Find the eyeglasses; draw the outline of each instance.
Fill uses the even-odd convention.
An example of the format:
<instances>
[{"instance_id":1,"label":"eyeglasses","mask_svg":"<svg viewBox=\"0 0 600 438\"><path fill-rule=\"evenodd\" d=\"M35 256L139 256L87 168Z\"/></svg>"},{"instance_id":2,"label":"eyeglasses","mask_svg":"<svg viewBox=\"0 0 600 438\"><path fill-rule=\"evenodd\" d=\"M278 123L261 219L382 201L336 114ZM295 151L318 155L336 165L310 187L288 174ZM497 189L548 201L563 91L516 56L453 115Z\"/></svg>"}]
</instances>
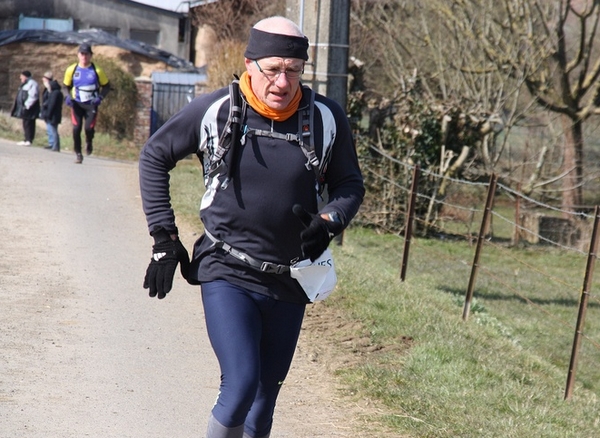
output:
<instances>
[{"instance_id":1,"label":"eyeglasses","mask_svg":"<svg viewBox=\"0 0 600 438\"><path fill-rule=\"evenodd\" d=\"M298 79L304 72L304 66L301 70L291 69L281 70L275 67L263 69L259 64L257 60L253 60L259 71L263 74L270 80L274 80L278 79L281 74L284 73L288 79Z\"/></svg>"}]
</instances>

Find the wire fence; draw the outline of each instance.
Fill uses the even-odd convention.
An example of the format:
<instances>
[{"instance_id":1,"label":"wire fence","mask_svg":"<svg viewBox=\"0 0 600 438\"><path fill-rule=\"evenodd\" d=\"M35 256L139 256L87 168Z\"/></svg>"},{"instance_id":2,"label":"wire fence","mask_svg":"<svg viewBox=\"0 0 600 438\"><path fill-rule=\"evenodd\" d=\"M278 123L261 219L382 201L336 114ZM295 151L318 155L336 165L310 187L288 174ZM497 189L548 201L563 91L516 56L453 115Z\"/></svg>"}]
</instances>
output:
<instances>
[{"instance_id":1,"label":"wire fence","mask_svg":"<svg viewBox=\"0 0 600 438\"><path fill-rule=\"evenodd\" d=\"M461 271L460 278L469 277L466 286L450 280L443 287L455 294L464 293L463 320L468 321L471 311L477 313L478 299L511 315L511 320L496 322L518 343L528 339L519 347L530 349L553 364L566 369L565 400L572 397L578 361L582 364L580 372L587 387L594 387L600 379L600 373L595 366L600 360L600 299L592 291L600 285L593 275L597 247L598 207L590 212L573 212L540 202L498 182L494 174L487 183L451 179L429 171L421 171L419 167L402 164L410 168L412 179L410 187L387 178L383 182L402 192L408 202L405 211L405 225L402 233L393 233L404 239L400 276L402 282L409 275L412 257L435 260L435 268ZM439 241L459 239L471 243L473 250L473 260L459 260L450 252L435 245L426 245L414 237L416 227L433 229ZM425 179L429 186L439 184L445 179L448 189L442 198L419 192L419 182ZM435 221L414 213L417 202L428 204L430 210L437 212ZM518 336L533 327L536 336ZM418 262L419 270L427 269L426 264Z\"/></svg>"}]
</instances>

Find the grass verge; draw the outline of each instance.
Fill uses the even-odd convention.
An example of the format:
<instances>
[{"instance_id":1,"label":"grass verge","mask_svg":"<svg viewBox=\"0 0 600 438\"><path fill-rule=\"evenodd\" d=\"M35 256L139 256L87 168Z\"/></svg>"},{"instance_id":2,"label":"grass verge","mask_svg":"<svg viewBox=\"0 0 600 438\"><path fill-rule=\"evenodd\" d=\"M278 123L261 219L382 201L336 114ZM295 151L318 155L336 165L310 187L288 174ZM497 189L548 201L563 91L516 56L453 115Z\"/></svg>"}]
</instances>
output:
<instances>
[{"instance_id":1,"label":"grass verge","mask_svg":"<svg viewBox=\"0 0 600 438\"><path fill-rule=\"evenodd\" d=\"M462 319L463 296L468 281L474 248L464 242L418 241L411 252L407 282L398 281L403 241L396 236L378 235L363 229L350 229L344 246L335 250L340 280L339 289L325 305L343 308L349 317L359 321L372 345L351 349L360 359L357 364L337 370L351 395L379 400L387 409L378 419L400 434L415 437L586 437L600 436L597 393L600 388L596 366L599 351L587 344L587 353L582 355L574 397L568 402L563 399L578 303L576 297L565 293L565 286L526 278L518 289L533 296L539 306L534 306L505 287L481 275L470 317L465 323ZM529 262L549 267L558 278L576 280L574 264L559 252L522 252ZM486 267L504 277L514 277L505 257L495 255L486 259ZM596 308L592 307L588 313L590 333L600 333ZM556 322L554 317L573 322L570 328ZM406 349L407 338L411 347Z\"/></svg>"}]
</instances>

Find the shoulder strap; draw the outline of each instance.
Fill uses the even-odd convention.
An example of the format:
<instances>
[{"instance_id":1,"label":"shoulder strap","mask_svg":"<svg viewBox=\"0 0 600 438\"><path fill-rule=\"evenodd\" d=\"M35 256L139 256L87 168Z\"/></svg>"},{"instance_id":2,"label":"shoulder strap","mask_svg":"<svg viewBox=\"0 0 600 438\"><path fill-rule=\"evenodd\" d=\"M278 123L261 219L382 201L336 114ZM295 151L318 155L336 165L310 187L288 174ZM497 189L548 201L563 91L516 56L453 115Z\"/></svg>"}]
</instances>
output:
<instances>
[{"instance_id":1,"label":"shoulder strap","mask_svg":"<svg viewBox=\"0 0 600 438\"><path fill-rule=\"evenodd\" d=\"M316 177L318 194L321 195L324 189L325 173L327 168L327 164L330 158L330 154L325 155L325 145L323 145L322 158L317 158L313 140L314 119L315 91L306 86L303 86L305 92L310 93L310 97L309 106L302 111L302 116L298 118L299 122L299 132L301 136L299 143L302 150L307 159L306 168L312 167Z\"/></svg>"},{"instance_id":2,"label":"shoulder strap","mask_svg":"<svg viewBox=\"0 0 600 438\"><path fill-rule=\"evenodd\" d=\"M299 143L307 160L306 166L308 168L312 167L315 172L319 184L322 177L320 173L320 161L316 154L314 144L312 140L312 131L314 128L314 108L315 92L308 87L304 87L304 90L310 93L309 106L302 111L301 117L298 117L299 125L299 132L301 136Z\"/></svg>"},{"instance_id":3,"label":"shoulder strap","mask_svg":"<svg viewBox=\"0 0 600 438\"><path fill-rule=\"evenodd\" d=\"M208 171L208 176L212 178L226 169L226 177L221 186L221 188L225 189L232 177L233 157L237 143L240 141L240 134L244 109L239 89L239 79L237 75L229 86L229 94L230 106L228 119L219 139L217 147L214 153L210 158L211 162ZM231 149L232 151L229 167L225 162L225 157Z\"/></svg>"},{"instance_id":4,"label":"shoulder strap","mask_svg":"<svg viewBox=\"0 0 600 438\"><path fill-rule=\"evenodd\" d=\"M72 64L73 68L71 72L71 86L73 85L73 81L74 75L78 65L79 64L76 63ZM93 68L97 78L98 85L100 85L100 80L99 76L98 71L94 63L92 61L91 65Z\"/></svg>"}]
</instances>

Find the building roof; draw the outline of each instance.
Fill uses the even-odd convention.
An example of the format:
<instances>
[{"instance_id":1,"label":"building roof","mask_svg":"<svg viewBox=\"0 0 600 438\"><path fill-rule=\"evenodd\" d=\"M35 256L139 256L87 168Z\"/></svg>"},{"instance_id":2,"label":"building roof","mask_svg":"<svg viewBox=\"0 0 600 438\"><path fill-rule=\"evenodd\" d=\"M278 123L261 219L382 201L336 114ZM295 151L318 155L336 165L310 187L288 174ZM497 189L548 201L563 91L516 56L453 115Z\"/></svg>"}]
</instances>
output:
<instances>
[{"instance_id":1,"label":"building roof","mask_svg":"<svg viewBox=\"0 0 600 438\"><path fill-rule=\"evenodd\" d=\"M117 2L127 4L134 7L138 7L142 8L151 9L165 15L180 16L185 16L185 13L174 11L171 9L167 9L159 6L155 6L150 4L143 3L133 0L116 0ZM180 2L180 6L189 3L187 0L183 0ZM215 1L217 0L212 0Z\"/></svg>"},{"instance_id":2,"label":"building roof","mask_svg":"<svg viewBox=\"0 0 600 438\"><path fill-rule=\"evenodd\" d=\"M204 73L192 73L170 72L153 72L151 76L154 83L166 84L189 85L194 85L200 83L206 82L208 76Z\"/></svg>"},{"instance_id":3,"label":"building roof","mask_svg":"<svg viewBox=\"0 0 600 438\"><path fill-rule=\"evenodd\" d=\"M159 60L176 69L188 72L199 73L203 70L196 67L190 62L173 54L144 43L138 41L121 39L104 31L97 29L84 29L86 30L62 32L47 30L14 30L0 31L0 47L6 45L22 42L29 42L70 44L77 46L84 42L93 45L105 45L119 47L126 50L149 57L149 58Z\"/></svg>"}]
</instances>

